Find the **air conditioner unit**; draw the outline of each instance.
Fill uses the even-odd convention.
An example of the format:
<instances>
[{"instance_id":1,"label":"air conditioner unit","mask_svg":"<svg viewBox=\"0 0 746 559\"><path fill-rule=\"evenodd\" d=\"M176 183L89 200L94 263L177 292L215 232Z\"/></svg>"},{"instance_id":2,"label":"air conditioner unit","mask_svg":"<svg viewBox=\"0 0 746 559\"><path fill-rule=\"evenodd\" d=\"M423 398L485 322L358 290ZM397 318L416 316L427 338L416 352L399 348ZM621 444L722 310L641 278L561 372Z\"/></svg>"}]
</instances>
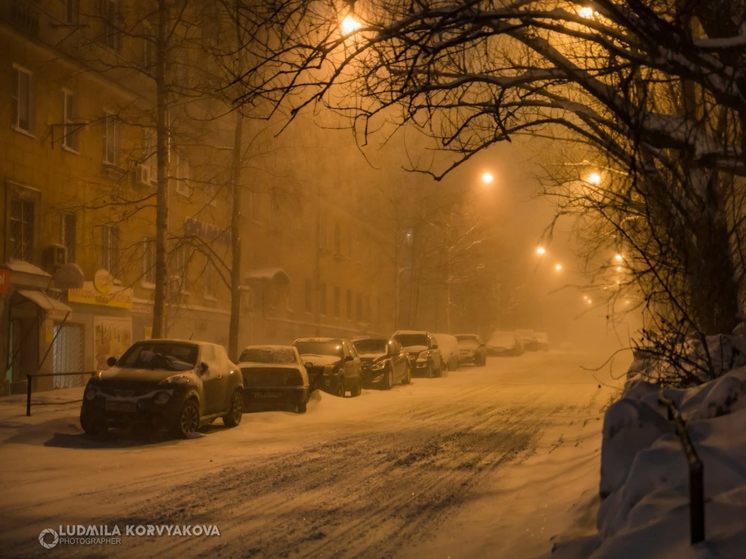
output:
<instances>
[{"instance_id":1,"label":"air conditioner unit","mask_svg":"<svg viewBox=\"0 0 746 559\"><path fill-rule=\"evenodd\" d=\"M42 265L46 272L53 273L61 266L65 264L67 259L66 247L62 245L54 244L44 248L42 252Z\"/></svg>"},{"instance_id":2,"label":"air conditioner unit","mask_svg":"<svg viewBox=\"0 0 746 559\"><path fill-rule=\"evenodd\" d=\"M135 166L134 173L134 182L141 185L145 185L149 186L151 179L150 172L150 168L146 165L140 164Z\"/></svg>"}]
</instances>

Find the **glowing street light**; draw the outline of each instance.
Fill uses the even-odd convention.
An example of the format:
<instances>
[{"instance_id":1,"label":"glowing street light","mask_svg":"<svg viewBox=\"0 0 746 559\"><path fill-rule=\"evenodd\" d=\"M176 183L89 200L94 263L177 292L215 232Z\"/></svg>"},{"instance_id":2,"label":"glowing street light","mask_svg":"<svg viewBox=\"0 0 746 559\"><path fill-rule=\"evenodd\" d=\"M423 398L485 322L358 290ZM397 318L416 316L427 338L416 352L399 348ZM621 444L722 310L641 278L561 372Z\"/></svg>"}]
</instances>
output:
<instances>
[{"instance_id":1,"label":"glowing street light","mask_svg":"<svg viewBox=\"0 0 746 559\"><path fill-rule=\"evenodd\" d=\"M595 13L595 12L592 7L588 6L584 6L578 9L578 15L583 18L586 19L590 19L594 17Z\"/></svg>"},{"instance_id":2,"label":"glowing street light","mask_svg":"<svg viewBox=\"0 0 746 559\"><path fill-rule=\"evenodd\" d=\"M342 34L346 36L351 34L360 29L362 25L359 20L352 15L349 14L342 19L341 26Z\"/></svg>"},{"instance_id":3,"label":"glowing street light","mask_svg":"<svg viewBox=\"0 0 746 559\"><path fill-rule=\"evenodd\" d=\"M595 172L591 172L586 178L585 181L590 184L596 186L600 185L602 181L602 177L599 173L594 171Z\"/></svg>"},{"instance_id":4,"label":"glowing street light","mask_svg":"<svg viewBox=\"0 0 746 559\"><path fill-rule=\"evenodd\" d=\"M546 253L546 249L545 247L540 245L541 246L537 246L535 250L536 255L540 256L544 256Z\"/></svg>"},{"instance_id":5,"label":"glowing street light","mask_svg":"<svg viewBox=\"0 0 746 559\"><path fill-rule=\"evenodd\" d=\"M486 171L481 174L481 182L486 186L491 185L494 181L494 174L488 171Z\"/></svg>"},{"instance_id":6,"label":"glowing street light","mask_svg":"<svg viewBox=\"0 0 746 559\"><path fill-rule=\"evenodd\" d=\"M614 261L617 263L622 263L624 259L622 254L618 253L614 255Z\"/></svg>"},{"instance_id":7,"label":"glowing street light","mask_svg":"<svg viewBox=\"0 0 746 559\"><path fill-rule=\"evenodd\" d=\"M560 263L556 263L554 266L555 273L556 272L560 273L563 269L563 265Z\"/></svg>"}]
</instances>

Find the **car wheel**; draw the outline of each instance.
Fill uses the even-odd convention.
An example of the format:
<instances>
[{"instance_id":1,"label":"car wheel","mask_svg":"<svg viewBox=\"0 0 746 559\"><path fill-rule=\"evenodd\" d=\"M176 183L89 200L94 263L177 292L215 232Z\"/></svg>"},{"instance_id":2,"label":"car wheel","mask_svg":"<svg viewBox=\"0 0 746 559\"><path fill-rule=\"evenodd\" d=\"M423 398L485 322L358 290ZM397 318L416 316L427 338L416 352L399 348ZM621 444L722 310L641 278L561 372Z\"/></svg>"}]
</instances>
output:
<instances>
[{"instance_id":1,"label":"car wheel","mask_svg":"<svg viewBox=\"0 0 746 559\"><path fill-rule=\"evenodd\" d=\"M403 376L402 384L407 385L411 383L411 371L409 367L410 366L407 366L404 377Z\"/></svg>"},{"instance_id":2,"label":"car wheel","mask_svg":"<svg viewBox=\"0 0 746 559\"><path fill-rule=\"evenodd\" d=\"M357 397L361 395L362 391L362 381L359 377L355 382L352 389L351 390L351 396L353 397Z\"/></svg>"},{"instance_id":3,"label":"car wheel","mask_svg":"<svg viewBox=\"0 0 746 559\"><path fill-rule=\"evenodd\" d=\"M93 413L82 407L80 417L80 424L85 434L91 437L100 438L104 437L107 434L108 430L104 417L100 414Z\"/></svg>"},{"instance_id":4,"label":"car wheel","mask_svg":"<svg viewBox=\"0 0 746 559\"><path fill-rule=\"evenodd\" d=\"M426 377L429 378L433 378L434 376L434 368L432 364L433 363L428 363L428 366L426 372Z\"/></svg>"},{"instance_id":5,"label":"car wheel","mask_svg":"<svg viewBox=\"0 0 746 559\"><path fill-rule=\"evenodd\" d=\"M234 427L241 423L243 412L243 396L241 390L234 390L231 400L231 407L228 414L222 417L224 425L227 427Z\"/></svg>"},{"instance_id":6,"label":"car wheel","mask_svg":"<svg viewBox=\"0 0 746 559\"><path fill-rule=\"evenodd\" d=\"M393 384L393 370L389 367L386 371L384 375L384 380L383 387L385 390L389 390L392 388Z\"/></svg>"},{"instance_id":7,"label":"car wheel","mask_svg":"<svg viewBox=\"0 0 746 559\"><path fill-rule=\"evenodd\" d=\"M198 431L200 424L200 413L197 401L193 398L189 398L184 402L175 422L174 429L175 435L181 438L186 438Z\"/></svg>"},{"instance_id":8,"label":"car wheel","mask_svg":"<svg viewBox=\"0 0 746 559\"><path fill-rule=\"evenodd\" d=\"M337 381L335 394L340 397L345 397L346 395L346 389L344 376L341 376Z\"/></svg>"}]
</instances>

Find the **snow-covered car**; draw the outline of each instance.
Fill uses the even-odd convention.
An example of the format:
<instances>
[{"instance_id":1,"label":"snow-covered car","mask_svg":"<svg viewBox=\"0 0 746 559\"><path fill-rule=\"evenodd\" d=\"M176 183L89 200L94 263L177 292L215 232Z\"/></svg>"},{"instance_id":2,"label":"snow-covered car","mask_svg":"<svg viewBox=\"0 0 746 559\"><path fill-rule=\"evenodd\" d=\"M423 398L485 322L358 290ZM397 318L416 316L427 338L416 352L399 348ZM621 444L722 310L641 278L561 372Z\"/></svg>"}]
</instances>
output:
<instances>
[{"instance_id":1,"label":"snow-covered car","mask_svg":"<svg viewBox=\"0 0 746 559\"><path fill-rule=\"evenodd\" d=\"M515 331L516 337L521 343L525 351L537 351L541 348L538 340L536 336L536 332L530 329L519 329Z\"/></svg>"},{"instance_id":2,"label":"snow-covered car","mask_svg":"<svg viewBox=\"0 0 746 559\"><path fill-rule=\"evenodd\" d=\"M548 334L545 332L534 332L536 343L538 347L537 349L543 351L548 351L549 347L549 343Z\"/></svg>"},{"instance_id":3,"label":"snow-covered car","mask_svg":"<svg viewBox=\"0 0 746 559\"><path fill-rule=\"evenodd\" d=\"M477 366L484 366L486 363L486 350L485 345L477 334L456 334L455 336L458 341L459 353L459 361L462 363L472 363Z\"/></svg>"},{"instance_id":4,"label":"snow-covered car","mask_svg":"<svg viewBox=\"0 0 746 559\"><path fill-rule=\"evenodd\" d=\"M489 339L486 344L486 350L488 355L493 356L515 356L520 355L524 352L523 345L514 332L510 331L496 331L491 334Z\"/></svg>"},{"instance_id":5,"label":"snow-covered car","mask_svg":"<svg viewBox=\"0 0 746 559\"><path fill-rule=\"evenodd\" d=\"M293 346L297 349L308 373L311 390L321 389L343 397L349 390L353 397L362 394L362 369L360 359L354 347L350 341L343 338L315 337L295 339Z\"/></svg>"},{"instance_id":6,"label":"snow-covered car","mask_svg":"<svg viewBox=\"0 0 746 559\"><path fill-rule=\"evenodd\" d=\"M406 353L402 350L402 346L398 341L384 338L362 337L351 340L358 354L361 362L364 386L377 386L388 390L395 384L408 384L411 380L409 365Z\"/></svg>"},{"instance_id":7,"label":"snow-covered car","mask_svg":"<svg viewBox=\"0 0 746 559\"><path fill-rule=\"evenodd\" d=\"M246 408L263 407L289 407L299 413L306 412L309 390L309 378L296 347L287 345L250 345L243 349L238 360L244 384L244 404Z\"/></svg>"},{"instance_id":8,"label":"snow-covered car","mask_svg":"<svg viewBox=\"0 0 746 559\"><path fill-rule=\"evenodd\" d=\"M459 352L458 341L455 336L443 333L434 333L433 335L437 340L441 354L448 370L452 371L458 369L459 365Z\"/></svg>"},{"instance_id":9,"label":"snow-covered car","mask_svg":"<svg viewBox=\"0 0 746 559\"><path fill-rule=\"evenodd\" d=\"M106 361L110 368L100 372L90 379L85 389L80 415L81 426L87 434L101 436L112 426L120 427L139 426L152 429L167 428L178 437L188 437L205 424L221 416L226 427L234 427L241 422L243 407L243 382L237 366L230 360L224 347L213 343L164 339L142 341L135 343L118 359L111 357Z\"/></svg>"},{"instance_id":10,"label":"snow-covered car","mask_svg":"<svg viewBox=\"0 0 746 559\"><path fill-rule=\"evenodd\" d=\"M442 376L446 368L436 339L433 335L426 331L404 330L399 330L392 335L392 338L401 344L407 356L410 367L410 374L429 377Z\"/></svg>"}]
</instances>

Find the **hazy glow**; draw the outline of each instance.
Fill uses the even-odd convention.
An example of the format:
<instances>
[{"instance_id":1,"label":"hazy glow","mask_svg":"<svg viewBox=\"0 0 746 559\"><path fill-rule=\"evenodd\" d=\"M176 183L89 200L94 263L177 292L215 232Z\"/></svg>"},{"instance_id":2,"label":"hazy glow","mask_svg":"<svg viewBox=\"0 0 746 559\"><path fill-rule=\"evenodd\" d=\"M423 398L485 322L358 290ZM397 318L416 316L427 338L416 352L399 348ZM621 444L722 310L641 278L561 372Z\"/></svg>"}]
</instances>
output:
<instances>
[{"instance_id":1,"label":"hazy glow","mask_svg":"<svg viewBox=\"0 0 746 559\"><path fill-rule=\"evenodd\" d=\"M557 272L561 272L563 269L563 265L560 263L556 263L554 266L554 270Z\"/></svg>"},{"instance_id":2,"label":"hazy glow","mask_svg":"<svg viewBox=\"0 0 746 559\"><path fill-rule=\"evenodd\" d=\"M620 263L623 261L623 257L620 253L616 253L618 254L615 254L614 259L615 262Z\"/></svg>"},{"instance_id":3,"label":"hazy glow","mask_svg":"<svg viewBox=\"0 0 746 559\"><path fill-rule=\"evenodd\" d=\"M341 23L341 28L343 35L348 35L360 29L363 25L352 15L348 15L344 17Z\"/></svg>"},{"instance_id":4,"label":"hazy glow","mask_svg":"<svg viewBox=\"0 0 746 559\"><path fill-rule=\"evenodd\" d=\"M492 184L494 180L494 176L491 172L487 171L484 171L481 176L481 180L483 184L488 185Z\"/></svg>"},{"instance_id":5,"label":"hazy glow","mask_svg":"<svg viewBox=\"0 0 746 559\"><path fill-rule=\"evenodd\" d=\"M600 174L597 172L592 172L587 176L586 181L590 184L597 186L602 182L602 178Z\"/></svg>"},{"instance_id":6,"label":"hazy glow","mask_svg":"<svg viewBox=\"0 0 746 559\"><path fill-rule=\"evenodd\" d=\"M623 267L621 266L617 266L616 269L617 272L621 272L623 271Z\"/></svg>"},{"instance_id":7,"label":"hazy glow","mask_svg":"<svg viewBox=\"0 0 746 559\"><path fill-rule=\"evenodd\" d=\"M592 7L588 6L583 6L585 7L581 7L578 11L578 14L583 18L588 19L593 18L593 17L595 13Z\"/></svg>"},{"instance_id":8,"label":"hazy glow","mask_svg":"<svg viewBox=\"0 0 746 559\"><path fill-rule=\"evenodd\" d=\"M542 256L546 254L546 250L544 246L539 246L535 249L535 252L538 256Z\"/></svg>"}]
</instances>

